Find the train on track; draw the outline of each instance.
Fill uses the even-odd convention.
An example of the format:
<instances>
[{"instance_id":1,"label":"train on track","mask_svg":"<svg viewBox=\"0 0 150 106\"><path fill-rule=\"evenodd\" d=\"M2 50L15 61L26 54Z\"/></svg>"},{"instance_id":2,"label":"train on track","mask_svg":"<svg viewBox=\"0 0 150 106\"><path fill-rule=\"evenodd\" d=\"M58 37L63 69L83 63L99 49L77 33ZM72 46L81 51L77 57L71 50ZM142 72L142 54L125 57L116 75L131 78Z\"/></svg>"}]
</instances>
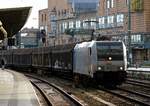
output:
<instances>
[{"instance_id":1,"label":"train on track","mask_svg":"<svg viewBox=\"0 0 150 106\"><path fill-rule=\"evenodd\" d=\"M98 84L100 84L106 86L114 86L122 84L125 80L126 79L127 59L126 52L126 48L123 42L119 41L91 41L87 42L83 42L75 44L57 45L58 46L46 47L25 49L21 49L1 50L0 53L0 60L4 60L6 67L16 68L23 69L30 69L33 71L42 70L43 73L47 73L48 74L52 73L68 77L73 79L76 85L80 83L89 83L88 80L91 79Z\"/></svg>"}]
</instances>

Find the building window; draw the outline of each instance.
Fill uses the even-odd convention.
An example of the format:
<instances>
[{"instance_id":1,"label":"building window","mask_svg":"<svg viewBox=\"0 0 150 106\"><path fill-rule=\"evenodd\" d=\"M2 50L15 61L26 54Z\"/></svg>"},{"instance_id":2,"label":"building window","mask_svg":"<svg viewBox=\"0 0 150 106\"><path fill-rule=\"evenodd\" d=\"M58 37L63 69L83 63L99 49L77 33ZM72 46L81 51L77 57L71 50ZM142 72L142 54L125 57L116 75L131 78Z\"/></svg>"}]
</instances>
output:
<instances>
[{"instance_id":1,"label":"building window","mask_svg":"<svg viewBox=\"0 0 150 106\"><path fill-rule=\"evenodd\" d=\"M97 23L95 18L94 18L92 19L91 20L91 28L96 29L96 23Z\"/></svg>"},{"instance_id":2,"label":"building window","mask_svg":"<svg viewBox=\"0 0 150 106\"><path fill-rule=\"evenodd\" d=\"M128 6L129 2L129 0L126 0L126 6Z\"/></svg>"},{"instance_id":3,"label":"building window","mask_svg":"<svg viewBox=\"0 0 150 106\"><path fill-rule=\"evenodd\" d=\"M148 35L144 37L145 42L150 42L150 36Z\"/></svg>"},{"instance_id":4,"label":"building window","mask_svg":"<svg viewBox=\"0 0 150 106\"><path fill-rule=\"evenodd\" d=\"M105 20L105 19L106 18L102 17L100 18L99 19L99 28L104 28Z\"/></svg>"},{"instance_id":5,"label":"building window","mask_svg":"<svg viewBox=\"0 0 150 106\"><path fill-rule=\"evenodd\" d=\"M54 34L56 31L56 23L55 22L51 22L51 30Z\"/></svg>"},{"instance_id":6,"label":"building window","mask_svg":"<svg viewBox=\"0 0 150 106\"><path fill-rule=\"evenodd\" d=\"M50 15L50 19L51 29L52 33L55 33L57 28L56 29L57 25L57 24L55 20L56 20L56 16L54 15ZM46 21L46 15L45 13L44 17L45 23Z\"/></svg>"},{"instance_id":7,"label":"building window","mask_svg":"<svg viewBox=\"0 0 150 106\"><path fill-rule=\"evenodd\" d=\"M69 23L69 28L74 28L74 25L72 21L70 22Z\"/></svg>"},{"instance_id":8,"label":"building window","mask_svg":"<svg viewBox=\"0 0 150 106\"><path fill-rule=\"evenodd\" d=\"M122 14L118 14L117 16L117 20L116 20L117 22L117 26L123 26L124 19L124 15Z\"/></svg>"},{"instance_id":9,"label":"building window","mask_svg":"<svg viewBox=\"0 0 150 106\"><path fill-rule=\"evenodd\" d=\"M108 15L107 20L108 27L113 27L114 23L114 16L109 16Z\"/></svg>"},{"instance_id":10,"label":"building window","mask_svg":"<svg viewBox=\"0 0 150 106\"><path fill-rule=\"evenodd\" d=\"M63 25L62 32L65 32L65 29L67 29L67 22L64 22Z\"/></svg>"},{"instance_id":11,"label":"building window","mask_svg":"<svg viewBox=\"0 0 150 106\"><path fill-rule=\"evenodd\" d=\"M131 3L131 10L136 12L144 10L143 9L143 0L132 0Z\"/></svg>"},{"instance_id":12,"label":"building window","mask_svg":"<svg viewBox=\"0 0 150 106\"><path fill-rule=\"evenodd\" d=\"M43 24L43 15L42 13L42 17L41 20Z\"/></svg>"},{"instance_id":13,"label":"building window","mask_svg":"<svg viewBox=\"0 0 150 106\"><path fill-rule=\"evenodd\" d=\"M76 28L80 28L81 26L81 21L76 21Z\"/></svg>"},{"instance_id":14,"label":"building window","mask_svg":"<svg viewBox=\"0 0 150 106\"><path fill-rule=\"evenodd\" d=\"M45 15L45 23L47 18L46 15L45 13Z\"/></svg>"},{"instance_id":15,"label":"building window","mask_svg":"<svg viewBox=\"0 0 150 106\"><path fill-rule=\"evenodd\" d=\"M141 37L143 36L139 35L131 35L131 42L134 43L141 43L142 42L142 38Z\"/></svg>"},{"instance_id":16,"label":"building window","mask_svg":"<svg viewBox=\"0 0 150 106\"><path fill-rule=\"evenodd\" d=\"M114 6L114 0L107 0L107 8L113 8Z\"/></svg>"},{"instance_id":17,"label":"building window","mask_svg":"<svg viewBox=\"0 0 150 106\"><path fill-rule=\"evenodd\" d=\"M117 23L125 21L124 20L124 15L122 14L118 14L117 17Z\"/></svg>"},{"instance_id":18,"label":"building window","mask_svg":"<svg viewBox=\"0 0 150 106\"><path fill-rule=\"evenodd\" d=\"M60 34L62 31L62 24L59 24L59 29L58 30Z\"/></svg>"},{"instance_id":19,"label":"building window","mask_svg":"<svg viewBox=\"0 0 150 106\"><path fill-rule=\"evenodd\" d=\"M64 23L64 28L67 29L67 22Z\"/></svg>"},{"instance_id":20,"label":"building window","mask_svg":"<svg viewBox=\"0 0 150 106\"><path fill-rule=\"evenodd\" d=\"M111 0L111 8L115 7L114 6L114 0Z\"/></svg>"},{"instance_id":21,"label":"building window","mask_svg":"<svg viewBox=\"0 0 150 106\"><path fill-rule=\"evenodd\" d=\"M110 0L107 0L107 8L110 8Z\"/></svg>"},{"instance_id":22,"label":"building window","mask_svg":"<svg viewBox=\"0 0 150 106\"><path fill-rule=\"evenodd\" d=\"M63 29L64 24L63 26L64 23L62 23L60 29L61 27L61 33L65 32L64 31L64 27Z\"/></svg>"},{"instance_id":23,"label":"building window","mask_svg":"<svg viewBox=\"0 0 150 106\"><path fill-rule=\"evenodd\" d=\"M56 21L56 15L50 15L50 20L52 21ZM46 19L46 14L45 16L45 21Z\"/></svg>"},{"instance_id":24,"label":"building window","mask_svg":"<svg viewBox=\"0 0 150 106\"><path fill-rule=\"evenodd\" d=\"M88 22L85 22L89 20L88 19L84 20L83 21L83 28L87 29L88 27Z\"/></svg>"}]
</instances>

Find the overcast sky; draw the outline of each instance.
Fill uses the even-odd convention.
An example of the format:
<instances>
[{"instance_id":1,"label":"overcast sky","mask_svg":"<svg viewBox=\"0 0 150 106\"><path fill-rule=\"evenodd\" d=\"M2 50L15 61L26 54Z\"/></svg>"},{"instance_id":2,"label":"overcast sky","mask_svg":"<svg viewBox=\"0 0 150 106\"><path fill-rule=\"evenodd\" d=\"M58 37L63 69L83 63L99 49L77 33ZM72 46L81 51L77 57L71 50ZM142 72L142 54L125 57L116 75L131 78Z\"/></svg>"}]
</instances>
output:
<instances>
[{"instance_id":1,"label":"overcast sky","mask_svg":"<svg viewBox=\"0 0 150 106\"><path fill-rule=\"evenodd\" d=\"M38 28L38 10L47 8L47 1L49 0L0 0L0 8L10 8L19 7L32 6L32 10L28 20L25 26L23 27L27 27L32 28L30 27Z\"/></svg>"}]
</instances>

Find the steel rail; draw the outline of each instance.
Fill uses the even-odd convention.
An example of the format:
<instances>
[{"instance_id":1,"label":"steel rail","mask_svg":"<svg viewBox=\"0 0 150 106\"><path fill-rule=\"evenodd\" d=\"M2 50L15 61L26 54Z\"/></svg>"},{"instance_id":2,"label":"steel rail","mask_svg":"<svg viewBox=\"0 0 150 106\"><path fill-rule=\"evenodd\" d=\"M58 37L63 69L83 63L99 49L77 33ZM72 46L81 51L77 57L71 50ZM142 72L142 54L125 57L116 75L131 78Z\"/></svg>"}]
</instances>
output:
<instances>
[{"instance_id":1,"label":"steel rail","mask_svg":"<svg viewBox=\"0 0 150 106\"><path fill-rule=\"evenodd\" d=\"M150 104L146 103L142 101L140 101L131 97L127 96L124 95L116 92L115 91L104 88L99 87L99 89L109 93L117 96L121 98L125 99L129 101L134 102L138 104L146 106L150 106Z\"/></svg>"},{"instance_id":2,"label":"steel rail","mask_svg":"<svg viewBox=\"0 0 150 106\"><path fill-rule=\"evenodd\" d=\"M133 80L127 79L125 83L134 85L141 86L148 88L150 88L150 84L142 81Z\"/></svg>"},{"instance_id":3,"label":"steel rail","mask_svg":"<svg viewBox=\"0 0 150 106\"><path fill-rule=\"evenodd\" d=\"M34 83L35 82L29 81L31 82L33 86L35 86L42 95L43 96L45 100L48 105L48 106L52 106L52 105L49 99L48 98L48 97L41 88Z\"/></svg>"},{"instance_id":4,"label":"steel rail","mask_svg":"<svg viewBox=\"0 0 150 106\"><path fill-rule=\"evenodd\" d=\"M137 95L138 95L145 98L149 98L150 100L150 95L148 95L134 91L125 89L123 88L117 88L117 89L127 92Z\"/></svg>"},{"instance_id":5,"label":"steel rail","mask_svg":"<svg viewBox=\"0 0 150 106\"><path fill-rule=\"evenodd\" d=\"M75 98L74 97L74 96L69 93L68 93L56 85L47 81L47 80L40 78L38 78L38 77L27 74L24 74L28 77L30 77L41 81L42 82L43 82L49 85L50 86L51 86L57 90L65 96L76 105L79 106L84 106L86 105L80 102L80 101Z\"/></svg>"}]
</instances>

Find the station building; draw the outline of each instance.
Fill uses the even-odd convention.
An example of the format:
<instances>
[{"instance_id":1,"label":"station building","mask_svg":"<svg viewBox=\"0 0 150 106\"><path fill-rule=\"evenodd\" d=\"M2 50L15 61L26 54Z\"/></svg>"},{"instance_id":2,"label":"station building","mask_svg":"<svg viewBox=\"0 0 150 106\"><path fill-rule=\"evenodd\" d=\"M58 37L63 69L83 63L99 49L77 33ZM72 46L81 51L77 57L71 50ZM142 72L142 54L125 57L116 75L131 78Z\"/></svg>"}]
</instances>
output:
<instances>
[{"instance_id":1,"label":"station building","mask_svg":"<svg viewBox=\"0 0 150 106\"><path fill-rule=\"evenodd\" d=\"M150 8L150 0L130 0L130 4L131 10L130 14L131 18L131 23L129 23L128 10L129 0L81 0L83 1L77 0L64 0L60 2L60 0L48 0L48 8L39 11L39 28L41 29L45 29L47 34L47 45L53 45L58 44L75 42L87 39L90 39L91 35L91 33L83 33L88 31L94 28L95 32L95 38L98 34L98 36L106 36L112 39L113 40L122 40L126 43L127 47L129 43L128 34L128 28L130 24L131 26L131 36L130 34L131 40L132 60L133 64L139 64L143 62L144 61L150 60L150 12L149 14ZM67 35L66 32L68 29L74 32L73 34Z\"/></svg>"}]
</instances>

